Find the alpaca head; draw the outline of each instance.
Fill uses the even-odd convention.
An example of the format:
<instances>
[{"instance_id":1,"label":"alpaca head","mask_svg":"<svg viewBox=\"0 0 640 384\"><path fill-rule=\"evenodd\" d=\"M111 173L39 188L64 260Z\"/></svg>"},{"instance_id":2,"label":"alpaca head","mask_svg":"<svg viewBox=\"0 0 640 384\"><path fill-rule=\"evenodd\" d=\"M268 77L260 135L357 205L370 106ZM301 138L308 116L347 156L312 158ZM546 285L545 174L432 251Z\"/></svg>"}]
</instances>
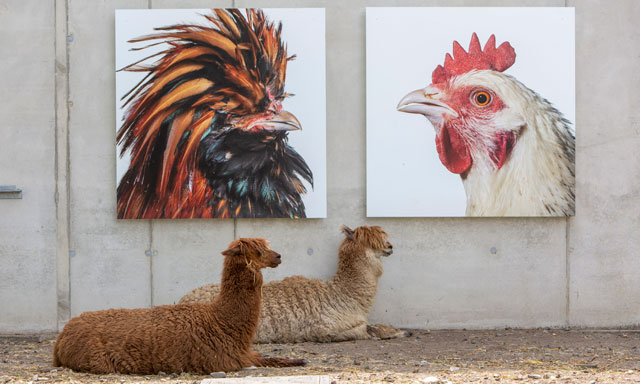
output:
<instances>
[{"instance_id":1,"label":"alpaca head","mask_svg":"<svg viewBox=\"0 0 640 384\"><path fill-rule=\"evenodd\" d=\"M390 256L393 252L393 246L388 240L388 234L379 226L362 226L352 229L343 224L342 231L346 237L345 242L351 242L355 243L366 250L372 252L378 259L382 256Z\"/></svg>"},{"instance_id":2,"label":"alpaca head","mask_svg":"<svg viewBox=\"0 0 640 384\"><path fill-rule=\"evenodd\" d=\"M228 258L232 258L245 263L251 269L255 271L267 267L276 268L281 262L281 255L278 253L270 249L270 244L266 239L260 238L241 238L230 243L227 250L223 251L222 254Z\"/></svg>"}]
</instances>

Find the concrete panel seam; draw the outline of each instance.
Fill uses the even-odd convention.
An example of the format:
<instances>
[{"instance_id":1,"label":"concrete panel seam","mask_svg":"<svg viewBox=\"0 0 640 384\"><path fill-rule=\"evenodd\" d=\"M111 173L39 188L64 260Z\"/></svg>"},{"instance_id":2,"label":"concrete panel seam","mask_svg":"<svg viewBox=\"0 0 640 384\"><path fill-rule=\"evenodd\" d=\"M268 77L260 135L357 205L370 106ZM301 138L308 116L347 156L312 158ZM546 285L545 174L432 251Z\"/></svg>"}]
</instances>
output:
<instances>
[{"instance_id":1,"label":"concrete panel seam","mask_svg":"<svg viewBox=\"0 0 640 384\"><path fill-rule=\"evenodd\" d=\"M150 307L154 307L154 285L153 262L153 258L155 253L156 253L153 247L153 220L149 220L149 245L148 249L149 249L148 253L149 267L149 291L150 299L149 303ZM148 9L153 9L152 0L148 0Z\"/></svg>"},{"instance_id":2,"label":"concrete panel seam","mask_svg":"<svg viewBox=\"0 0 640 384\"><path fill-rule=\"evenodd\" d=\"M153 220L149 220L149 251L148 255L149 263L149 274L150 274L149 278L150 300L150 307L154 307L154 300L153 267L153 258L155 253L153 242Z\"/></svg>"},{"instance_id":3,"label":"concrete panel seam","mask_svg":"<svg viewBox=\"0 0 640 384\"><path fill-rule=\"evenodd\" d=\"M70 282L69 251L71 239L70 228L70 203L69 126L69 49L67 37L68 29L68 0L55 0L54 5L54 82L54 125L55 146L54 173L56 221L56 279L57 301L57 327L59 331L70 318Z\"/></svg>"},{"instance_id":4,"label":"concrete panel seam","mask_svg":"<svg viewBox=\"0 0 640 384\"><path fill-rule=\"evenodd\" d=\"M571 287L570 254L570 222L571 218L567 216L566 220L565 235L565 276L566 280L565 295L565 326L570 328L571 324L570 318L571 316ZM564 0L564 6L568 7L569 0ZM575 196L575 190L574 193Z\"/></svg>"},{"instance_id":5,"label":"concrete panel seam","mask_svg":"<svg viewBox=\"0 0 640 384\"><path fill-rule=\"evenodd\" d=\"M66 35L69 33L69 0L65 0L64 3L65 14L64 39L66 67L65 82L65 91L66 101L64 106L66 113L65 129L66 133L66 162L65 166L66 172L66 234L67 248L70 252L72 246L71 199L71 158L70 119L71 113L70 109L71 105L70 92L70 51L69 40ZM66 288L68 292L68 298L69 304L68 309L67 320L71 319L71 274L69 252L65 254L67 262L67 284Z\"/></svg>"},{"instance_id":6,"label":"concrete panel seam","mask_svg":"<svg viewBox=\"0 0 640 384\"><path fill-rule=\"evenodd\" d=\"M566 281L565 294L565 324L568 328L570 325L571 297L571 285L570 252L570 218L566 218L565 235L565 277Z\"/></svg>"}]
</instances>

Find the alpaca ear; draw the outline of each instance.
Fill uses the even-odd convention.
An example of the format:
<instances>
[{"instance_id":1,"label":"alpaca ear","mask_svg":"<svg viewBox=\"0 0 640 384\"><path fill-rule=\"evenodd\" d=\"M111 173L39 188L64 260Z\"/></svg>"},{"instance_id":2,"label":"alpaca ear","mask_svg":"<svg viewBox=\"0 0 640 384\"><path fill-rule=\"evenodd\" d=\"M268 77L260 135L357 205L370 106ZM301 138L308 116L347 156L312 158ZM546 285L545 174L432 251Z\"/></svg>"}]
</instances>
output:
<instances>
[{"instance_id":1,"label":"alpaca ear","mask_svg":"<svg viewBox=\"0 0 640 384\"><path fill-rule=\"evenodd\" d=\"M228 249L222 252L222 255L227 256L238 256L242 254L242 243L237 241L235 241L230 244Z\"/></svg>"},{"instance_id":2,"label":"alpaca ear","mask_svg":"<svg viewBox=\"0 0 640 384\"><path fill-rule=\"evenodd\" d=\"M354 232L352 229L345 225L342 225L341 229L345 236L351 240L355 239L354 238Z\"/></svg>"}]
</instances>

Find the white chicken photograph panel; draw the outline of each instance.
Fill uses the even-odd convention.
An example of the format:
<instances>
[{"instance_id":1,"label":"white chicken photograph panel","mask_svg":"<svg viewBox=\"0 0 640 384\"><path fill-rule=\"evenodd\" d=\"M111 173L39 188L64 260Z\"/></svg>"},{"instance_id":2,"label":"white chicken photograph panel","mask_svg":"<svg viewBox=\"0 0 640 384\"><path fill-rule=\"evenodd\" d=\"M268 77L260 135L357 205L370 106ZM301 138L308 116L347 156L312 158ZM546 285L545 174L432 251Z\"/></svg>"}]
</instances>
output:
<instances>
[{"instance_id":1,"label":"white chicken photograph panel","mask_svg":"<svg viewBox=\"0 0 640 384\"><path fill-rule=\"evenodd\" d=\"M366 27L367 217L448 217L481 216L487 217L570 216L575 215L575 17L573 8L366 8Z\"/></svg>"},{"instance_id":2,"label":"white chicken photograph panel","mask_svg":"<svg viewBox=\"0 0 640 384\"><path fill-rule=\"evenodd\" d=\"M117 217L121 219L187 218L326 218L325 9L303 8L281 9L201 9L117 10L115 27L116 79Z\"/></svg>"}]
</instances>

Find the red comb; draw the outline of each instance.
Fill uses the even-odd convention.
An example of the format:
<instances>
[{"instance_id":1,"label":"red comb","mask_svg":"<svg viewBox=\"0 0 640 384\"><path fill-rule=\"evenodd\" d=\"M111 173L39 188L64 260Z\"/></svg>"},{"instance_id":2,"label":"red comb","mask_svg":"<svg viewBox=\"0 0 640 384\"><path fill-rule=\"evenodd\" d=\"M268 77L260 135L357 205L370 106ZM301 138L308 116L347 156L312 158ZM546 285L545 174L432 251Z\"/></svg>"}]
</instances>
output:
<instances>
[{"instance_id":1,"label":"red comb","mask_svg":"<svg viewBox=\"0 0 640 384\"><path fill-rule=\"evenodd\" d=\"M484 70L488 69L502 72L514 64L516 55L514 50L508 42L503 42L497 49L495 45L495 35L491 35L489 39L482 50L476 33L473 32L468 52L455 40L453 44L453 58L447 53L445 57L444 68L441 64L432 72L432 82L435 84L443 82L454 76L462 74L474 69L477 70Z\"/></svg>"}]
</instances>

